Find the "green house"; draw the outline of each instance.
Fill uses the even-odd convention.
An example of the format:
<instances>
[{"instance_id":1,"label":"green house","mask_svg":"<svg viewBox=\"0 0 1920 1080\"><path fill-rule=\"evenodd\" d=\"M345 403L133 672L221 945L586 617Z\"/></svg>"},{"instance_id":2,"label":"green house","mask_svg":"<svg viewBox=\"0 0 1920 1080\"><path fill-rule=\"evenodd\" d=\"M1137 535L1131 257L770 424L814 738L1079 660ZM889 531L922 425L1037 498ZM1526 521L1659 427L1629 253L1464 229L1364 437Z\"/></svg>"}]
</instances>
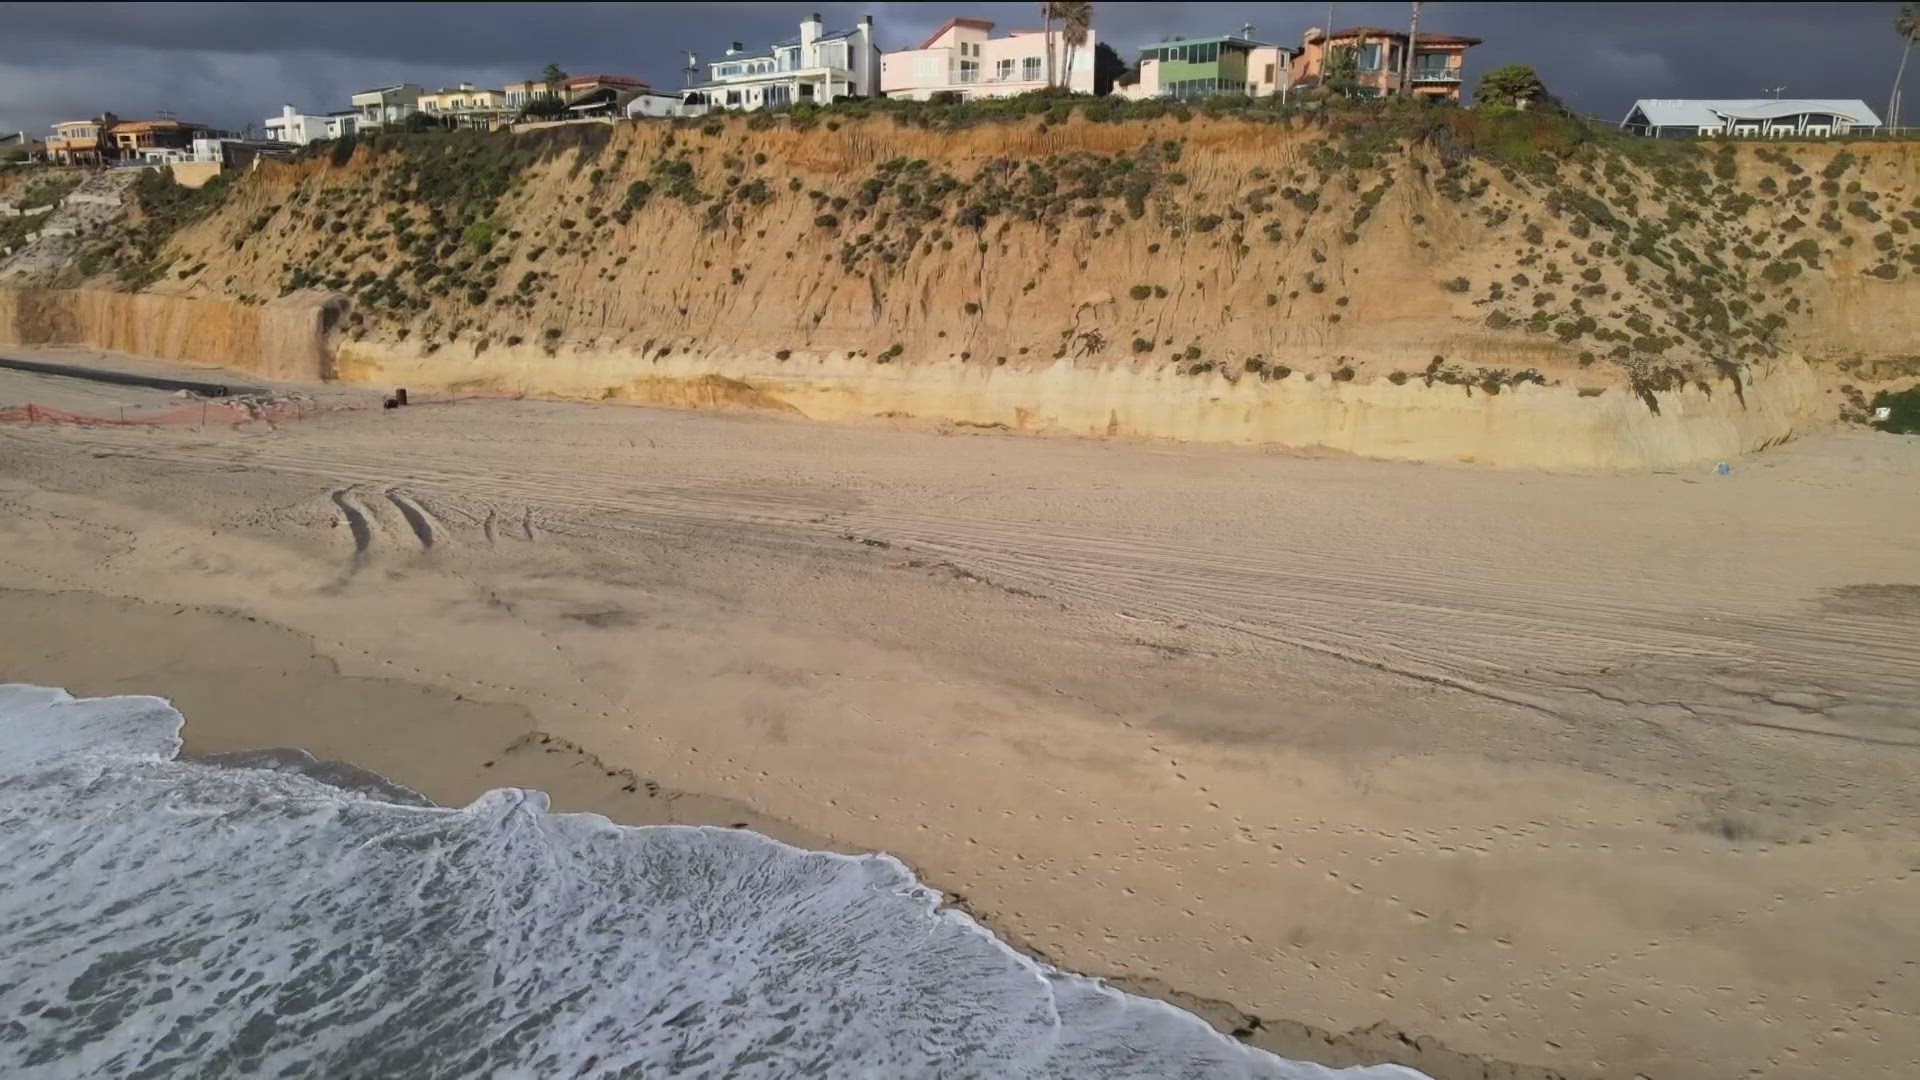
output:
<instances>
[{"instance_id":1,"label":"green house","mask_svg":"<svg viewBox=\"0 0 1920 1080\"><path fill-rule=\"evenodd\" d=\"M1256 69L1252 57L1256 50L1274 51L1276 46L1242 37L1222 36L1196 39L1174 39L1141 48L1141 60L1158 62L1158 95L1179 98L1195 98L1224 93L1249 93L1263 84L1271 85L1271 78L1262 79L1264 72Z\"/></svg>"}]
</instances>

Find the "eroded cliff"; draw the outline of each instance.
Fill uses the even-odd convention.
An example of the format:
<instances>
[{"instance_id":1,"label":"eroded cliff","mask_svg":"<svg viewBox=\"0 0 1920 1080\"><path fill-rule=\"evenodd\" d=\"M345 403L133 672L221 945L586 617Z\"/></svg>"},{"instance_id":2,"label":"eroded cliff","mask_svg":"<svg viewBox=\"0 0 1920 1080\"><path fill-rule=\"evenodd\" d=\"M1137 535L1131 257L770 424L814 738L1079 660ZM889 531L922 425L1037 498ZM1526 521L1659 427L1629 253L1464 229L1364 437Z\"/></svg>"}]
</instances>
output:
<instances>
[{"instance_id":1,"label":"eroded cliff","mask_svg":"<svg viewBox=\"0 0 1920 1080\"><path fill-rule=\"evenodd\" d=\"M248 308L319 289L347 297L326 373L397 384L790 410L821 418L900 414L1028 429L1325 446L1380 456L1579 466L1666 464L1738 454L1831 422L1867 387L1920 375L1920 169L1912 144L1679 145L1567 139L1564 128L1437 113L1413 119L1357 114L1320 120L1177 117L1104 123L1060 114L928 130L881 117L803 122L771 118L556 129L527 135L394 137L256 173L228 189L178 198L148 189L126 238L96 246L68 276Z\"/></svg>"}]
</instances>

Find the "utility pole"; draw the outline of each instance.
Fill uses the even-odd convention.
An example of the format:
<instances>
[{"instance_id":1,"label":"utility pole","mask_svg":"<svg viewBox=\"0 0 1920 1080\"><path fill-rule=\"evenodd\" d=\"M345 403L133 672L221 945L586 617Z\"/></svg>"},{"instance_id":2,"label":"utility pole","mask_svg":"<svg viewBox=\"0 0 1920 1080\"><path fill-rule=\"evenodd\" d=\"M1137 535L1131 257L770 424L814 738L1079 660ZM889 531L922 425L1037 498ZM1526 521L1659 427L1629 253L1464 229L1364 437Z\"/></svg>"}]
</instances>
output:
<instances>
[{"instance_id":1,"label":"utility pole","mask_svg":"<svg viewBox=\"0 0 1920 1080\"><path fill-rule=\"evenodd\" d=\"M1401 76L1401 92L1406 95L1412 95L1411 79L1413 72L1413 59L1416 46L1421 5L1421 0L1412 0L1411 22L1406 51L1403 57L1403 66Z\"/></svg>"},{"instance_id":2,"label":"utility pole","mask_svg":"<svg viewBox=\"0 0 1920 1080\"><path fill-rule=\"evenodd\" d=\"M1331 57L1332 37L1334 30L1334 24L1336 4L1333 0L1329 0L1327 20L1321 43L1322 47L1322 52L1319 71L1321 84L1324 86Z\"/></svg>"}]
</instances>

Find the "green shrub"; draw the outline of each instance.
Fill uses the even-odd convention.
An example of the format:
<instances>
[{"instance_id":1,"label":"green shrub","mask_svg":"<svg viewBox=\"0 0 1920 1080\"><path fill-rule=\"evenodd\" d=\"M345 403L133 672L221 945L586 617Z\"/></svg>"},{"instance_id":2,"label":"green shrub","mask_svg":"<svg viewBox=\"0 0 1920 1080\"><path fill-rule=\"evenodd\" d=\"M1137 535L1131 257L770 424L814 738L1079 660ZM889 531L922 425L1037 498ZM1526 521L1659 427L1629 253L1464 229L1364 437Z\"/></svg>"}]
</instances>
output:
<instances>
[{"instance_id":1,"label":"green shrub","mask_svg":"<svg viewBox=\"0 0 1920 1080\"><path fill-rule=\"evenodd\" d=\"M1920 386L1899 392L1881 391L1875 395L1870 404L1875 409L1885 408L1891 410L1887 419L1871 421L1871 426L1878 430L1899 434L1920 434Z\"/></svg>"},{"instance_id":2,"label":"green shrub","mask_svg":"<svg viewBox=\"0 0 1920 1080\"><path fill-rule=\"evenodd\" d=\"M1801 273L1801 264L1794 261L1774 261L1764 268L1761 274L1762 279L1772 285L1780 285Z\"/></svg>"},{"instance_id":3,"label":"green shrub","mask_svg":"<svg viewBox=\"0 0 1920 1080\"><path fill-rule=\"evenodd\" d=\"M1136 301L1142 301L1146 300L1152 296L1155 289L1151 286L1143 284L1136 284L1129 289L1129 296Z\"/></svg>"}]
</instances>

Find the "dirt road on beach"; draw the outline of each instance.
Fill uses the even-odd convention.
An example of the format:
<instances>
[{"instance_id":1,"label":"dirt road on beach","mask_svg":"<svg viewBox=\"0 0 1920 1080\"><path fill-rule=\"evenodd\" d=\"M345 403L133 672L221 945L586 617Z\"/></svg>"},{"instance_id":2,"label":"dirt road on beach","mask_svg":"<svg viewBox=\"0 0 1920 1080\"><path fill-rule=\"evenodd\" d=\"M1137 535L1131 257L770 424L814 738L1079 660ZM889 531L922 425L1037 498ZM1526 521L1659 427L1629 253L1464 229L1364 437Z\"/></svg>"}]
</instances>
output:
<instances>
[{"instance_id":1,"label":"dirt road on beach","mask_svg":"<svg viewBox=\"0 0 1920 1080\"><path fill-rule=\"evenodd\" d=\"M557 804L629 820L743 823L807 843L892 851L1011 940L1065 967L1220 1004L1209 1015L1287 1053L1337 1062L1396 1057L1445 1077L1508 1064L1611 1077L1904 1077L1920 1069L1920 661L1920 439L1827 435L1734 463L1731 474L1547 475L1114 442L1068 441L533 402L470 402L390 411L360 407L274 428L0 427L0 677L176 697L195 751L292 744L368 766L446 802L507 782L548 788Z\"/></svg>"}]
</instances>

